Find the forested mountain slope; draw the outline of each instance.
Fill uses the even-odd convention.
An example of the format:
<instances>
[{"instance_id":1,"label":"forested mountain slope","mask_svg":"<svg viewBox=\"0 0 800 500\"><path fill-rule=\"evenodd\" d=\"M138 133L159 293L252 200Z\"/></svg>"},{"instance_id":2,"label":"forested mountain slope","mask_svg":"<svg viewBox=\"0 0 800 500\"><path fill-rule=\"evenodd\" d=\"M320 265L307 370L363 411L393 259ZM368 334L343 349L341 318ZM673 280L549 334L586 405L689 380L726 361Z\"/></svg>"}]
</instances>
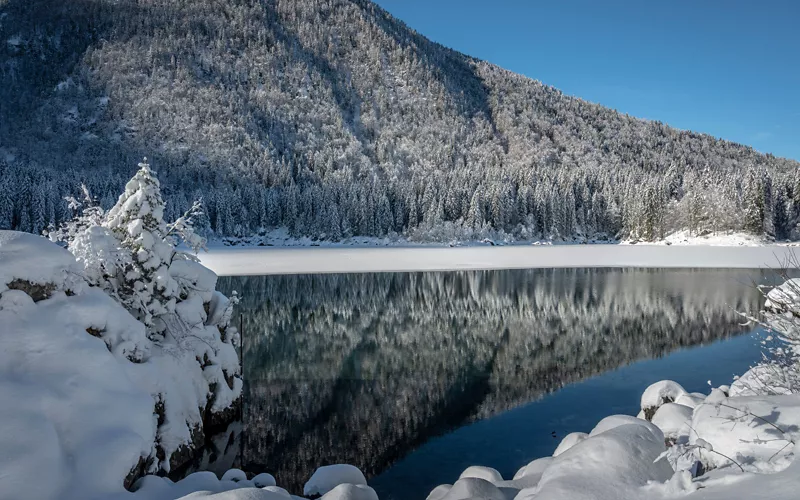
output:
<instances>
[{"instance_id":1,"label":"forested mountain slope","mask_svg":"<svg viewBox=\"0 0 800 500\"><path fill-rule=\"evenodd\" d=\"M109 205L142 156L148 156L161 177L169 207L176 213L201 196L207 206L207 230L219 235L245 235L285 225L293 234L335 239L353 235L403 234L418 239L476 238L506 234L517 238L591 236L630 236L652 239L681 227L697 231L732 229L785 237L794 229L800 210L798 163L754 152L751 148L629 117L433 43L366 0L0 0L0 226L37 232L70 214L61 197L85 182L104 205Z\"/></svg>"}]
</instances>

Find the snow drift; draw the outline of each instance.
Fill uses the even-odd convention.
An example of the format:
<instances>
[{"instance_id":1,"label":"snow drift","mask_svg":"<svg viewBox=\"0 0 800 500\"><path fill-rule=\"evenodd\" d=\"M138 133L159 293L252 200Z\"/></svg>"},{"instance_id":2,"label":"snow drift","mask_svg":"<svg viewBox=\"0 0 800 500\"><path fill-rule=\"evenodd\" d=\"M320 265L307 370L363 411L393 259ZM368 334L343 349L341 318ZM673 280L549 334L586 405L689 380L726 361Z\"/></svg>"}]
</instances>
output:
<instances>
[{"instance_id":1,"label":"snow drift","mask_svg":"<svg viewBox=\"0 0 800 500\"><path fill-rule=\"evenodd\" d=\"M227 300L213 290L216 277L193 262L182 262L177 268L183 275L206 276L210 290L195 299L201 312L205 306L209 311L193 319L215 334L195 339L203 345L206 367L196 352L167 341L155 342L147 337L147 328L101 289L90 286L82 277L83 269L69 252L37 236L0 230L0 396L5 403L0 408L0 447L4 452L0 461L0 498L102 498L119 491L145 473L168 469L180 459L189 458L202 440L204 425L233 407L242 385L238 375L226 398L216 398L205 372L209 367L208 357L222 353L227 367L239 363L231 343L220 349L218 323Z\"/></svg>"}]
</instances>

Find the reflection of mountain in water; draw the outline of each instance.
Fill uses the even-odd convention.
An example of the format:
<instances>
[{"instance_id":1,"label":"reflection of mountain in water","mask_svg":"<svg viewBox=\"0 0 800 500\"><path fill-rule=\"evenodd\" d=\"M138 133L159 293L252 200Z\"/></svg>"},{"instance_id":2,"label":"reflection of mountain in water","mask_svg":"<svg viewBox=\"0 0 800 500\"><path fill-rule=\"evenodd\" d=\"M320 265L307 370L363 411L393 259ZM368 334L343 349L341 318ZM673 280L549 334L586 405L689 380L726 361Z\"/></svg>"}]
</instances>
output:
<instances>
[{"instance_id":1,"label":"reflection of mountain in water","mask_svg":"<svg viewBox=\"0 0 800 500\"><path fill-rule=\"evenodd\" d=\"M370 476L378 473L427 439L470 420L484 418L529 401L562 386L640 359L660 356L680 346L696 344L742 332L735 310L757 310L760 296L746 284L762 278L760 272L560 269L435 273L289 276L221 278L222 291L238 290L244 297L238 311L244 315L246 397L244 462L275 473L280 484L296 490L317 466L332 463L353 463Z\"/></svg>"}]
</instances>

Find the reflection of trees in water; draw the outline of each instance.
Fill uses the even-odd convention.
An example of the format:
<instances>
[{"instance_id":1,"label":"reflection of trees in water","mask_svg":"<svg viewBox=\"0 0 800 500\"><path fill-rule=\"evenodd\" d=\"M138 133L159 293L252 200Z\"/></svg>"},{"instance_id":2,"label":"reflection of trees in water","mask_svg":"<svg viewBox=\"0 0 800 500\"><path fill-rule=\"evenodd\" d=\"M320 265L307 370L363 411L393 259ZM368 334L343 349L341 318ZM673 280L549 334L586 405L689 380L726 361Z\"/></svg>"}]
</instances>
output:
<instances>
[{"instance_id":1,"label":"reflection of trees in water","mask_svg":"<svg viewBox=\"0 0 800 500\"><path fill-rule=\"evenodd\" d=\"M275 472L280 484L296 490L318 465L341 462L356 464L371 477L431 437L472 419L480 419L522 404L563 385L640 359L660 356L676 348L721 338L743 331L734 310L758 310L759 294L745 285L762 277L757 271L547 270L250 277L220 279L222 291L237 290L244 296L238 311L244 314L246 399L244 461Z\"/></svg>"}]
</instances>

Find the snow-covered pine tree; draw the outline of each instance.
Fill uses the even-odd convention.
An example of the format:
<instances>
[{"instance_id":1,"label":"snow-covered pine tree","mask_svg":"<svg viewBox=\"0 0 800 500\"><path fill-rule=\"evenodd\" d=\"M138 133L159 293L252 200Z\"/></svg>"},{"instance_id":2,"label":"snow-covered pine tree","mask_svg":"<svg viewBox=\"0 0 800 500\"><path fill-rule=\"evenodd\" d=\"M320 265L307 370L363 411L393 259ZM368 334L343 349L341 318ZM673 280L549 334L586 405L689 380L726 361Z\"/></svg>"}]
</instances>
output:
<instances>
[{"instance_id":1,"label":"snow-covered pine tree","mask_svg":"<svg viewBox=\"0 0 800 500\"><path fill-rule=\"evenodd\" d=\"M766 213L765 206L765 198L763 177L757 172L751 168L748 172L744 187L744 229L752 234L758 235L763 234L765 227L765 217Z\"/></svg>"},{"instance_id":2,"label":"snow-covered pine tree","mask_svg":"<svg viewBox=\"0 0 800 500\"><path fill-rule=\"evenodd\" d=\"M194 232L193 221L201 213L198 201L184 215L170 224L164 221L164 204L158 180L145 159L114 206L106 213L92 202L86 189L82 214L59 230L51 232L51 238L65 242L84 267L86 277L90 284L103 288L147 327L148 336L156 349L169 353L175 361L187 370L196 370L206 386L197 385L200 402L196 413L175 415L184 419L191 432L209 421L226 420L220 414L232 411L241 393L242 384L236 350L240 335L229 323L234 302L215 290L217 278L215 274L198 263L195 256L175 249L180 242L195 250L203 246L205 241ZM164 411L169 415L173 410L172 403L158 395L153 395L164 404ZM73 198L70 205L76 210L80 205ZM168 470L170 465L161 464Z\"/></svg>"},{"instance_id":3,"label":"snow-covered pine tree","mask_svg":"<svg viewBox=\"0 0 800 500\"><path fill-rule=\"evenodd\" d=\"M789 236L790 229L789 226L789 219L787 209L786 196L785 198L784 190L779 188L775 194L774 200L773 217L773 225L775 238L780 240L785 239Z\"/></svg>"},{"instance_id":4,"label":"snow-covered pine tree","mask_svg":"<svg viewBox=\"0 0 800 500\"><path fill-rule=\"evenodd\" d=\"M166 327L161 317L175 310L177 286L170 278L168 270L175 253L174 247L167 238L168 229L163 219L165 205L160 193L160 184L145 159L139 166L139 170L125 187L125 191L106 215L103 226L110 231L123 247L129 250L132 258L127 267L116 276L117 293L128 310L147 326L151 333L162 334Z\"/></svg>"}]
</instances>

